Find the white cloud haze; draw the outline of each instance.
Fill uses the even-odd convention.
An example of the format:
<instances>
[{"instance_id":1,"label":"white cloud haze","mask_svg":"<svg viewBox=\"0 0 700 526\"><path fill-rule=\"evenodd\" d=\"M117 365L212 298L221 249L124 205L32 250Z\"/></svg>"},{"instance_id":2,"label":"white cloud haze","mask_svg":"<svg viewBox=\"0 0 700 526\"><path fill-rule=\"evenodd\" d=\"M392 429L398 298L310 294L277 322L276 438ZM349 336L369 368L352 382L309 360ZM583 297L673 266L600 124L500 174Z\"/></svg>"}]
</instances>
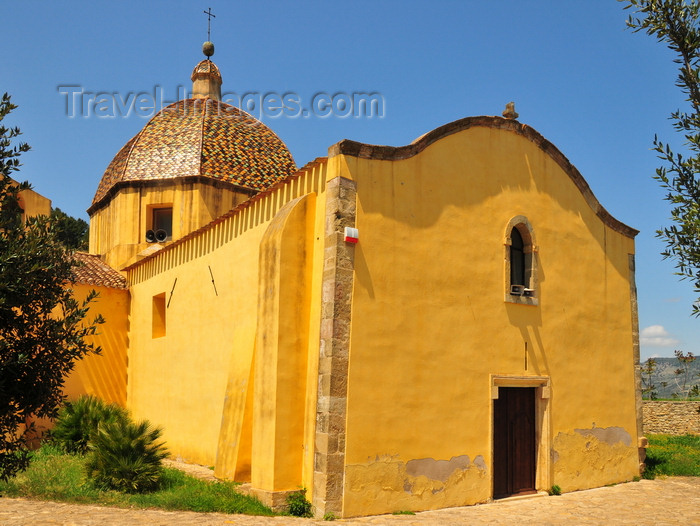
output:
<instances>
[{"instance_id":1,"label":"white cloud haze","mask_svg":"<svg viewBox=\"0 0 700 526\"><path fill-rule=\"evenodd\" d=\"M640 331L640 344L642 345L654 347L672 347L677 345L679 341L671 336L663 326L659 325L652 325L645 328Z\"/></svg>"}]
</instances>

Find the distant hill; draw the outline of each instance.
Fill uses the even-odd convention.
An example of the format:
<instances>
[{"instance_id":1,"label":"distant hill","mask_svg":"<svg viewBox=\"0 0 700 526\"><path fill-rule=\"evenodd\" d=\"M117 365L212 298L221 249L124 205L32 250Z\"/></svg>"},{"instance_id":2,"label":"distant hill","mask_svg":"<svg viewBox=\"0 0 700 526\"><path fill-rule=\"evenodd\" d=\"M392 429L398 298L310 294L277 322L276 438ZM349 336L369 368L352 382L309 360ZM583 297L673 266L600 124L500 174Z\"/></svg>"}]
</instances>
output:
<instances>
[{"instance_id":1,"label":"distant hill","mask_svg":"<svg viewBox=\"0 0 700 526\"><path fill-rule=\"evenodd\" d=\"M652 383L656 386L657 398L673 398L673 393L681 393L682 378L674 373L679 367L679 361L675 358L655 358L656 364L656 369L652 377ZM695 361L691 363L688 384L692 386L700 383L700 357L697 357ZM646 387L646 380L647 376L643 374L644 378L643 387ZM642 365L644 368L644 361Z\"/></svg>"}]
</instances>

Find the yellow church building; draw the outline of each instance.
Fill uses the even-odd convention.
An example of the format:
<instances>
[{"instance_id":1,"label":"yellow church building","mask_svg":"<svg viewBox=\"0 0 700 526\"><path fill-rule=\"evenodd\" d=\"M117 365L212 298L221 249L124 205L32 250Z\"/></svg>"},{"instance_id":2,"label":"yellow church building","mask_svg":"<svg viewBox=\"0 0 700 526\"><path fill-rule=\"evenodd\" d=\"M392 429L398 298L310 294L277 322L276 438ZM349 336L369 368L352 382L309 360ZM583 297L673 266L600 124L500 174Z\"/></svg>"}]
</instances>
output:
<instances>
[{"instance_id":1,"label":"yellow church building","mask_svg":"<svg viewBox=\"0 0 700 526\"><path fill-rule=\"evenodd\" d=\"M161 425L172 456L214 468L217 477L239 481L269 505L280 506L289 492L304 487L318 517L330 512L343 517L476 504L499 498L542 492L557 484L565 492L625 481L639 475L644 449L640 417L638 332L634 270L634 230L612 217L598 201L580 173L554 145L518 119L511 105L502 116L468 117L446 124L401 147L376 146L345 140L330 147L326 155L298 169L285 144L265 124L220 100L221 74L209 57L192 71L193 97L165 107L117 153L100 180L90 209L90 254L83 254L75 288L78 295L93 287L102 293L96 307L108 320L97 339L105 353L81 361L66 388L70 397L89 392L126 406L134 417Z\"/></svg>"}]
</instances>

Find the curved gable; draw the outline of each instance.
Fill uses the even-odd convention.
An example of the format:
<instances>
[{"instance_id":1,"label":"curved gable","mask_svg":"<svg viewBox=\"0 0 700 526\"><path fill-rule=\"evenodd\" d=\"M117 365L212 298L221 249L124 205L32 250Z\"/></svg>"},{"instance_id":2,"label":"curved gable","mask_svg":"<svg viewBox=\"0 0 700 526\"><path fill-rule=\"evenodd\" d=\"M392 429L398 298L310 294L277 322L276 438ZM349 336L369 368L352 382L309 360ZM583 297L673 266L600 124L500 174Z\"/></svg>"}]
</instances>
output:
<instances>
[{"instance_id":1,"label":"curved gable","mask_svg":"<svg viewBox=\"0 0 700 526\"><path fill-rule=\"evenodd\" d=\"M434 143L445 137L473 127L483 127L503 130L514 133L525 138L534 144L557 163L570 178L579 190L590 207L603 222L613 230L631 238L635 238L639 231L615 219L602 205L595 196L587 182L576 168L557 147L532 128L515 120L493 116L476 116L457 120L439 127L414 140L411 144L399 147L372 145L345 139L329 147L329 157L344 155L366 159L395 161L409 158L418 154Z\"/></svg>"}]
</instances>

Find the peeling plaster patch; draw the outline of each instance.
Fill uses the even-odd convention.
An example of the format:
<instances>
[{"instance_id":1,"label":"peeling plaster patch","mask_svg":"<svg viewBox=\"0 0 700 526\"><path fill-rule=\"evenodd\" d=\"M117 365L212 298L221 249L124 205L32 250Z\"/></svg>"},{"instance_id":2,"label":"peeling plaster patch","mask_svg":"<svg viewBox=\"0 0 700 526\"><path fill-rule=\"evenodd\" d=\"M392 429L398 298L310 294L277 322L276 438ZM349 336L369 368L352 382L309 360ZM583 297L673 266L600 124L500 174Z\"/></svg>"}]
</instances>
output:
<instances>
[{"instance_id":1,"label":"peeling plaster patch","mask_svg":"<svg viewBox=\"0 0 700 526\"><path fill-rule=\"evenodd\" d=\"M552 449L551 452L551 459L553 463L556 463L559 459L559 452L554 449Z\"/></svg>"},{"instance_id":2,"label":"peeling plaster patch","mask_svg":"<svg viewBox=\"0 0 700 526\"><path fill-rule=\"evenodd\" d=\"M620 427L602 428L576 429L566 433L561 431L554 438L550 452L554 461L555 454L558 458L552 464L552 479L565 492L598 487L631 479L639 474L638 452L629 435Z\"/></svg>"},{"instance_id":3,"label":"peeling plaster patch","mask_svg":"<svg viewBox=\"0 0 700 526\"><path fill-rule=\"evenodd\" d=\"M583 436L593 436L602 442L612 445L621 441L626 446L631 446L631 437L629 433L622 428L617 426L605 428L577 429L573 430Z\"/></svg>"},{"instance_id":4,"label":"peeling plaster patch","mask_svg":"<svg viewBox=\"0 0 700 526\"><path fill-rule=\"evenodd\" d=\"M468 455L461 455L463 456L453 457L449 460L435 460L431 458L419 459L411 460L406 463L406 473L411 476L417 477L421 475L433 480L438 480L445 483L453 472L457 470L467 470L470 464L470 460Z\"/></svg>"},{"instance_id":5,"label":"peeling plaster patch","mask_svg":"<svg viewBox=\"0 0 700 526\"><path fill-rule=\"evenodd\" d=\"M481 455L475 457L472 463L467 455L454 457L449 460L437 460L429 458L403 462L396 455L378 455L379 462L374 461L375 456L367 457L367 462L360 464L347 464L345 472L345 481L344 514L349 516L382 514L392 510L410 510L414 511L452 507L481 503L488 501L491 491L491 481L487 477L486 463Z\"/></svg>"}]
</instances>

